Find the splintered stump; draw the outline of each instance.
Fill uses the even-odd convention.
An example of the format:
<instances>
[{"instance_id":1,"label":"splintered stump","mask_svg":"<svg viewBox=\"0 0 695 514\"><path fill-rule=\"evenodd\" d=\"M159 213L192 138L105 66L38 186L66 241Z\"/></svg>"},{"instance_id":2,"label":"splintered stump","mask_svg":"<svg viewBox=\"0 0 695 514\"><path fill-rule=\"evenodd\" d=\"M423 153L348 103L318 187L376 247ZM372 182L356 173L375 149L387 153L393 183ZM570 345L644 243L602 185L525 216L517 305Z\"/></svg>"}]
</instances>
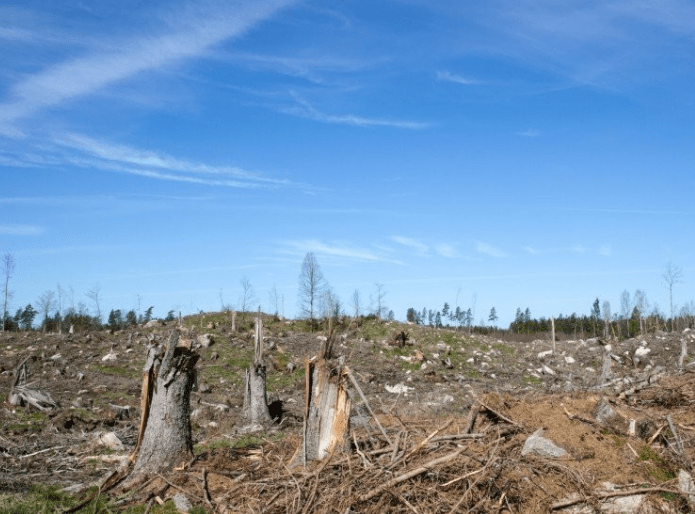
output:
<instances>
[{"instance_id":1,"label":"splintered stump","mask_svg":"<svg viewBox=\"0 0 695 514\"><path fill-rule=\"evenodd\" d=\"M190 393L195 380L195 368L199 355L186 346L177 346L179 334L173 330L166 345L159 346L149 345L143 378L140 428L136 447L130 458L135 464L130 476L133 480L141 475L157 473L171 468L190 458L193 452L190 419Z\"/></svg>"},{"instance_id":2,"label":"splintered stump","mask_svg":"<svg viewBox=\"0 0 695 514\"><path fill-rule=\"evenodd\" d=\"M8 398L10 405L23 406L28 404L33 406L42 412L46 412L58 407L57 402L51 397L49 393L28 386L28 377L29 375L26 364L28 357L20 363L14 371L14 380Z\"/></svg>"},{"instance_id":3,"label":"splintered stump","mask_svg":"<svg viewBox=\"0 0 695 514\"><path fill-rule=\"evenodd\" d=\"M269 424L272 420L269 411L267 399L266 384L266 368L263 359L263 346L262 322L259 312L256 323L255 342L254 360L246 371L245 378L245 388L243 412L243 416L250 424L240 429L245 432L262 430L264 424Z\"/></svg>"},{"instance_id":4,"label":"splintered stump","mask_svg":"<svg viewBox=\"0 0 695 514\"><path fill-rule=\"evenodd\" d=\"M306 369L304 426L303 431L303 443L291 460L291 466L304 465L310 461L323 459L337 447L346 443L349 430L349 420L351 404L347 388L348 372L340 362L329 359L332 337L329 337L329 342L324 345L317 356L305 362Z\"/></svg>"}]
</instances>

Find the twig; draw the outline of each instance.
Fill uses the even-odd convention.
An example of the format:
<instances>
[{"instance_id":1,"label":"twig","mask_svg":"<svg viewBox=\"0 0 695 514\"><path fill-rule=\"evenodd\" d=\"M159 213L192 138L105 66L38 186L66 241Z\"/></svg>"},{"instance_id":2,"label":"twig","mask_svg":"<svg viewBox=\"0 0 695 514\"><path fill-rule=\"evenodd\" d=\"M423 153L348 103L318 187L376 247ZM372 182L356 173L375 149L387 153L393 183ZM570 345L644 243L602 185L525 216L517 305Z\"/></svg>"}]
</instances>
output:
<instances>
[{"instance_id":1,"label":"twig","mask_svg":"<svg viewBox=\"0 0 695 514\"><path fill-rule=\"evenodd\" d=\"M416 452L431 440L435 435L449 426L453 422L454 418L452 418L442 427L437 429L433 432L426 438L418 444L406 455L409 457L416 453Z\"/></svg>"},{"instance_id":2,"label":"twig","mask_svg":"<svg viewBox=\"0 0 695 514\"><path fill-rule=\"evenodd\" d=\"M143 514L149 514L149 512L154 502L154 499L151 499L148 503L146 508Z\"/></svg>"},{"instance_id":3,"label":"twig","mask_svg":"<svg viewBox=\"0 0 695 514\"><path fill-rule=\"evenodd\" d=\"M389 444L389 445L393 444L387 434L385 430L372 410L368 401L358 383L347 366L344 366L344 370L351 382L358 392L364 403L367 409L376 423Z\"/></svg>"},{"instance_id":4,"label":"twig","mask_svg":"<svg viewBox=\"0 0 695 514\"><path fill-rule=\"evenodd\" d=\"M480 402L481 407L482 407L489 412L498 418L521 429L524 429L521 425L509 418L505 416L493 409L489 406L482 402Z\"/></svg>"},{"instance_id":5,"label":"twig","mask_svg":"<svg viewBox=\"0 0 695 514\"><path fill-rule=\"evenodd\" d=\"M178 486L169 481L160 474L157 474L158 477L164 481L167 485L184 493L189 495L199 501L206 501L202 498L201 498Z\"/></svg>"},{"instance_id":6,"label":"twig","mask_svg":"<svg viewBox=\"0 0 695 514\"><path fill-rule=\"evenodd\" d=\"M203 468L201 474L202 487L203 491L204 500L213 511L213 513L215 509L211 501L210 493L209 493L207 481L207 472L205 468Z\"/></svg>"},{"instance_id":7,"label":"twig","mask_svg":"<svg viewBox=\"0 0 695 514\"><path fill-rule=\"evenodd\" d=\"M20 459L28 458L45 452L46 452L57 449L61 449L65 446L57 446L55 447L49 448L38 451L27 455L23 455L18 458Z\"/></svg>"},{"instance_id":8,"label":"twig","mask_svg":"<svg viewBox=\"0 0 695 514\"><path fill-rule=\"evenodd\" d=\"M634 489L601 493L596 493L586 498L581 497L570 500L565 500L556 503L551 506L551 510L561 509L579 503L585 502L592 498L599 499L605 499L615 497L637 495L662 492L676 494L682 494L682 492L676 490L659 487L652 487L654 488Z\"/></svg>"},{"instance_id":9,"label":"twig","mask_svg":"<svg viewBox=\"0 0 695 514\"><path fill-rule=\"evenodd\" d=\"M572 414L563 406L563 409L566 414L569 418L571 420L576 419L585 423L593 425L599 424L595 421L578 415Z\"/></svg>"},{"instance_id":10,"label":"twig","mask_svg":"<svg viewBox=\"0 0 695 514\"><path fill-rule=\"evenodd\" d=\"M666 426L667 425L662 425L649 440L648 439L647 445L651 445L654 441L659 435Z\"/></svg>"},{"instance_id":11,"label":"twig","mask_svg":"<svg viewBox=\"0 0 695 514\"><path fill-rule=\"evenodd\" d=\"M483 471L484 471L485 468L481 468L479 469L468 473L462 476L452 480L442 485L441 487L445 487L451 484L465 479L469 477L477 474Z\"/></svg>"},{"instance_id":12,"label":"twig","mask_svg":"<svg viewBox=\"0 0 695 514\"><path fill-rule=\"evenodd\" d=\"M639 459L639 455L629 443L630 442L626 443L629 449L631 450L635 457Z\"/></svg>"},{"instance_id":13,"label":"twig","mask_svg":"<svg viewBox=\"0 0 695 514\"><path fill-rule=\"evenodd\" d=\"M676 442L677 451L681 456L685 456L685 451L682 442L676 429L671 414L668 414L666 417L667 422Z\"/></svg>"},{"instance_id":14,"label":"twig","mask_svg":"<svg viewBox=\"0 0 695 514\"><path fill-rule=\"evenodd\" d=\"M392 479L381 485L369 492L359 497L359 501L367 501L376 496L385 490L397 484L407 480L425 472L437 465L445 463L454 459L462 453L463 449L461 449L436 459L434 459L417 468Z\"/></svg>"},{"instance_id":15,"label":"twig","mask_svg":"<svg viewBox=\"0 0 695 514\"><path fill-rule=\"evenodd\" d=\"M418 510L404 497L399 493L395 491L389 491L391 494L407 506L410 510L416 514L419 514Z\"/></svg>"},{"instance_id":16,"label":"twig","mask_svg":"<svg viewBox=\"0 0 695 514\"><path fill-rule=\"evenodd\" d=\"M471 433L478 415L479 411L479 406L475 403L471 408L468 416L467 423L467 427L464 433Z\"/></svg>"},{"instance_id":17,"label":"twig","mask_svg":"<svg viewBox=\"0 0 695 514\"><path fill-rule=\"evenodd\" d=\"M373 466L372 465L368 460L364 454L360 451L359 446L355 437L354 431L353 433L353 440L355 444L356 451L361 458L366 468L370 468Z\"/></svg>"},{"instance_id":18,"label":"twig","mask_svg":"<svg viewBox=\"0 0 695 514\"><path fill-rule=\"evenodd\" d=\"M465 433L461 434L457 434L437 437L431 439L431 442L435 442L453 440L479 439L484 437L486 435L482 433Z\"/></svg>"}]
</instances>

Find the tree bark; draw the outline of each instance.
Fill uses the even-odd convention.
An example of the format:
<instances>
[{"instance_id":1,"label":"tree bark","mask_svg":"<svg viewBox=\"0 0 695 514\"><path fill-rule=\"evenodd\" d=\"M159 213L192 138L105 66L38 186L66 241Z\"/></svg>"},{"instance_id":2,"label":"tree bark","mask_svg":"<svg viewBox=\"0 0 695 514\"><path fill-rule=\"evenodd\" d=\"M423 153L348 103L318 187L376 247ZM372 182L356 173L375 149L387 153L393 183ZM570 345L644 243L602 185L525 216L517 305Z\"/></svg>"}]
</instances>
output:
<instances>
[{"instance_id":1,"label":"tree bark","mask_svg":"<svg viewBox=\"0 0 695 514\"><path fill-rule=\"evenodd\" d=\"M349 430L349 419L351 404L347 388L347 373L340 361L329 360L331 353L334 336L332 333L323 344L318 355L305 362L306 375L305 390L305 405L303 435L303 443L291 460L291 466L304 465L310 461L322 459L333 451L336 446L345 444Z\"/></svg>"},{"instance_id":2,"label":"tree bark","mask_svg":"<svg viewBox=\"0 0 695 514\"><path fill-rule=\"evenodd\" d=\"M131 457L131 461L135 460L135 465L131 474L133 478L139 475L157 473L171 468L192 456L193 450L190 421L190 393L194 383L196 372L195 368L199 355L186 346L177 346L179 336L178 331L172 331L166 345L158 346L153 344L148 347L147 359L144 369L142 393L142 407L140 429L135 451Z\"/></svg>"},{"instance_id":3,"label":"tree bark","mask_svg":"<svg viewBox=\"0 0 695 514\"><path fill-rule=\"evenodd\" d=\"M243 416L251 423L243 430L248 431L259 430L263 428L263 424L269 424L272 420L268 407L266 387L266 368L263 359L263 346L262 323L259 311L256 323L255 343L254 360L246 371Z\"/></svg>"}]
</instances>

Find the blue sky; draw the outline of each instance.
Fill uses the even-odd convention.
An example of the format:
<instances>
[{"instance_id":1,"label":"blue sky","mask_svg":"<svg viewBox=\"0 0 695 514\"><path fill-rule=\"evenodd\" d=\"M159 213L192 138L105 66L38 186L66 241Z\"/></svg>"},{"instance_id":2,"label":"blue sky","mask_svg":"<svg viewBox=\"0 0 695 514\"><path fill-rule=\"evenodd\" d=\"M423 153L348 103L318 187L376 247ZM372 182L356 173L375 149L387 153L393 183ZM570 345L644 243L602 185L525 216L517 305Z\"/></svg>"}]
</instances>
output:
<instances>
[{"instance_id":1,"label":"blue sky","mask_svg":"<svg viewBox=\"0 0 695 514\"><path fill-rule=\"evenodd\" d=\"M495 306L502 325L510 323L518 306L540 316L588 312L596 296L618 310L621 291L643 289L651 305L668 312L668 292L661 277L668 260L684 270L673 294L677 306L693 300L695 117L695 4L685 0L600 2L540 0L322 2L282 0L181 2L82 1L5 3L0 8L0 250L13 253L16 264L10 313L57 286L74 292L74 302L92 306L84 293L99 284L105 309L155 306L155 316L169 311L219 310L221 302L237 305L244 276L252 283L258 302L270 311L269 291L273 284L284 298L284 315L296 315L299 268L306 252L314 252L328 282L347 306L357 288L367 309L377 282L384 285L386 303L402 320L408 307L474 306L477 322Z\"/></svg>"}]
</instances>

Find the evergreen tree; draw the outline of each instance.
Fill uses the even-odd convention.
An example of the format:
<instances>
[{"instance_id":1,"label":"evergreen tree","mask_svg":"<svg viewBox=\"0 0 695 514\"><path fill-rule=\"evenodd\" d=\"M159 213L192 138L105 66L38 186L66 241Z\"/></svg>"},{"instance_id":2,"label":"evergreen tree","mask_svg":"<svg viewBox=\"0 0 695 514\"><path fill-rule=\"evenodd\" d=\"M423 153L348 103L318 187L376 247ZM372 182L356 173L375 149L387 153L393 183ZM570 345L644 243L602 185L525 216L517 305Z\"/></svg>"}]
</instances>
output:
<instances>
[{"instance_id":1,"label":"evergreen tree","mask_svg":"<svg viewBox=\"0 0 695 514\"><path fill-rule=\"evenodd\" d=\"M442 325L442 317L440 312L438 311L435 316L435 326L437 327L441 327Z\"/></svg>"},{"instance_id":2,"label":"evergreen tree","mask_svg":"<svg viewBox=\"0 0 695 514\"><path fill-rule=\"evenodd\" d=\"M136 326L137 324L137 316L134 310L131 309L126 315L126 317L125 322L126 326Z\"/></svg>"},{"instance_id":3,"label":"evergreen tree","mask_svg":"<svg viewBox=\"0 0 695 514\"><path fill-rule=\"evenodd\" d=\"M450 307L448 303L446 302L445 302L442 310L441 313L442 318L446 318L449 317L450 311Z\"/></svg>"},{"instance_id":4,"label":"evergreen tree","mask_svg":"<svg viewBox=\"0 0 695 514\"><path fill-rule=\"evenodd\" d=\"M489 318L488 316L488 321L491 322L492 326L495 326L495 324L498 318L495 307L493 306L490 311Z\"/></svg>"}]
</instances>

